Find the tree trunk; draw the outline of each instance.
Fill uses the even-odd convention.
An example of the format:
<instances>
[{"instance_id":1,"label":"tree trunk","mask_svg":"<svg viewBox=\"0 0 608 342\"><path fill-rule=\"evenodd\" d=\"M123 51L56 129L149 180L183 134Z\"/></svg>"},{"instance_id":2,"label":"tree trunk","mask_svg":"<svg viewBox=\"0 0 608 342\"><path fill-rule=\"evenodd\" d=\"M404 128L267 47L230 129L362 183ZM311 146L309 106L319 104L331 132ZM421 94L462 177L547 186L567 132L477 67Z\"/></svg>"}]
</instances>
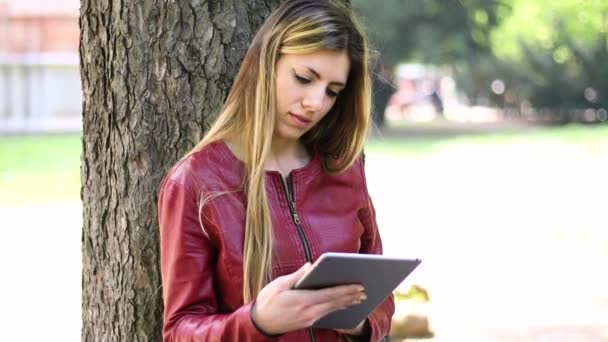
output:
<instances>
[{"instance_id":1,"label":"tree trunk","mask_svg":"<svg viewBox=\"0 0 608 342\"><path fill-rule=\"evenodd\" d=\"M80 25L81 29L80 58L83 95L82 185L83 217L82 250L82 341L161 341L162 311L157 214L157 194L161 180L171 165L198 142L223 102L244 54L256 30L279 0L191 0L158 1L144 0L81 0Z\"/></svg>"}]
</instances>

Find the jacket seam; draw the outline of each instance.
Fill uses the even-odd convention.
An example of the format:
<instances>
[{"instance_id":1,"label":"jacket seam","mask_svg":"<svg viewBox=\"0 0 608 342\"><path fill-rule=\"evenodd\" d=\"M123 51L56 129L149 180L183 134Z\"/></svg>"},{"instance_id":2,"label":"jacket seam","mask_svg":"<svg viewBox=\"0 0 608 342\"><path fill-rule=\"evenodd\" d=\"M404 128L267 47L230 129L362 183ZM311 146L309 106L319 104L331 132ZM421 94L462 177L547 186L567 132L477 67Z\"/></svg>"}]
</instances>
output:
<instances>
[{"instance_id":1,"label":"jacket seam","mask_svg":"<svg viewBox=\"0 0 608 342\"><path fill-rule=\"evenodd\" d=\"M199 193L203 193L202 185L197 188L192 184L186 184L189 183L197 183L193 176L190 172L187 176L190 180L187 182L179 182L173 179L167 179L167 181L173 183L174 185L181 186L189 193L190 200L193 201L198 209L200 204L200 197L195 194ZM203 235L208 235L207 238L211 240L211 234L205 232L201 221L209 222L208 227L214 227L213 231L217 237L220 244L218 247L217 243L212 243L212 244L218 252L226 238L223 233L223 231L219 228L217 223L213 223L203 217L199 217L202 212L197 211L198 227ZM235 276L235 274L229 263L223 263L230 277L233 281L237 281L239 278ZM206 203L206 205L213 214L214 217L218 217L218 212L215 204L214 204L212 200ZM180 161L181 164L184 161Z\"/></svg>"},{"instance_id":2,"label":"jacket seam","mask_svg":"<svg viewBox=\"0 0 608 342\"><path fill-rule=\"evenodd\" d=\"M368 190L367 183L365 175L364 165L360 158L358 162L358 167L360 174L364 191L364 206L367 206L367 204L370 200L370 196Z\"/></svg>"}]
</instances>

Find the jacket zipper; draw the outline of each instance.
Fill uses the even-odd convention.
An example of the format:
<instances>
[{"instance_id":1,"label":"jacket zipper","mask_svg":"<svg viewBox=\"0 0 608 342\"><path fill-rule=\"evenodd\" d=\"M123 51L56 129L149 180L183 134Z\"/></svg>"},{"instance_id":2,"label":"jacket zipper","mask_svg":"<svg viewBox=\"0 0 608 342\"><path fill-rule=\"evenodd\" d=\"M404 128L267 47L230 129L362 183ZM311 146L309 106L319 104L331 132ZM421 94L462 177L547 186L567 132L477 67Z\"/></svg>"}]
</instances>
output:
<instances>
[{"instance_id":1,"label":"jacket zipper","mask_svg":"<svg viewBox=\"0 0 608 342\"><path fill-rule=\"evenodd\" d=\"M297 231L299 235L303 245L306 259L308 262L312 262L309 244L304 233L299 217L296 210L294 197L293 194L293 186L291 176L292 175L288 175L286 181L282 181L286 195L290 212ZM316 342L312 326L309 331L310 338L312 342Z\"/></svg>"}]
</instances>

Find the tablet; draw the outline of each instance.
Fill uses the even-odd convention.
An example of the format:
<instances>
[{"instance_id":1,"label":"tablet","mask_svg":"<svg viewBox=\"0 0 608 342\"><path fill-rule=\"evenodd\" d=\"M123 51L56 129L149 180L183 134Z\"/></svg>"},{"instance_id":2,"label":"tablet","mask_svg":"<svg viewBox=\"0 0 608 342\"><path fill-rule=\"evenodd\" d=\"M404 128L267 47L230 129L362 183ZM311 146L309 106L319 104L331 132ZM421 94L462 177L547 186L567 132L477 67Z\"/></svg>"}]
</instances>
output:
<instances>
[{"instance_id":1,"label":"tablet","mask_svg":"<svg viewBox=\"0 0 608 342\"><path fill-rule=\"evenodd\" d=\"M363 320L392 293L392 292L420 263L421 259L413 259L395 258L379 255L351 253L324 253L311 267L294 286L295 289L314 289L347 284L363 284L368 298L361 303L349 306L343 310L336 311L323 317L312 325L317 328L338 329L348 329L356 327Z\"/></svg>"}]
</instances>

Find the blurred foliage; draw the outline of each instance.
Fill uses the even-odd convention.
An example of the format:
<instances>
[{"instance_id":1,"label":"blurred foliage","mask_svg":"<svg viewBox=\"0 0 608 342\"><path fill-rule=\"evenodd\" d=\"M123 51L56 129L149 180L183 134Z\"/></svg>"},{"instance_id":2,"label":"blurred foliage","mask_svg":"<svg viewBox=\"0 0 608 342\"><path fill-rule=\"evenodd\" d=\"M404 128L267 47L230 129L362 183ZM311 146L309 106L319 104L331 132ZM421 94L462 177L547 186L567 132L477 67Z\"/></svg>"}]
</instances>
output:
<instances>
[{"instance_id":1,"label":"blurred foliage","mask_svg":"<svg viewBox=\"0 0 608 342\"><path fill-rule=\"evenodd\" d=\"M450 1L436 0L414 1L392 0L351 0L353 6L363 18L374 46L382 55L383 62L391 65L404 60L436 64L445 64L453 61L466 59L470 56L488 50L490 46L490 34L498 23L497 13L501 10L505 11L505 6L502 2L495 0L472 0Z\"/></svg>"},{"instance_id":2,"label":"blurred foliage","mask_svg":"<svg viewBox=\"0 0 608 342\"><path fill-rule=\"evenodd\" d=\"M505 18L498 29L492 32L492 47L498 56L509 57L517 60L521 60L526 57L522 46L536 46L556 52L555 58L561 63L565 62L569 54L564 51L559 53L560 43L560 35L575 37L577 42L584 45L592 44L601 37L598 33L605 33L608 26L608 2L601 0L563 0L559 1L541 0L530 1L522 0L511 0L512 10L510 14L504 14Z\"/></svg>"},{"instance_id":3,"label":"blurred foliage","mask_svg":"<svg viewBox=\"0 0 608 342\"><path fill-rule=\"evenodd\" d=\"M394 292L395 301L397 302L409 300L413 300L423 302L430 302L430 297L427 290L423 287L419 285L414 284L409 286L405 292L399 291Z\"/></svg>"},{"instance_id":4,"label":"blurred foliage","mask_svg":"<svg viewBox=\"0 0 608 342\"><path fill-rule=\"evenodd\" d=\"M608 19L608 2L604 0L563 0L559 1L539 0L534 1L512 0L512 12L491 35L492 49L501 67L499 76L505 80L508 88L512 91L511 96L515 101L527 99L536 107L583 108L608 108Z\"/></svg>"},{"instance_id":5,"label":"blurred foliage","mask_svg":"<svg viewBox=\"0 0 608 342\"><path fill-rule=\"evenodd\" d=\"M411 2L395 0L384 0L380 3L374 0L352 0L354 7L363 16L373 44L380 52L384 63L391 65L401 62L411 62L446 66L456 79L461 90L465 92L474 104L494 104L504 106L518 106L524 102L537 107L569 109L594 108L608 108L608 0L533 0L468 0L450 1L432 0ZM496 79L504 81L506 92L499 94L492 93L490 86Z\"/></svg>"}]
</instances>

